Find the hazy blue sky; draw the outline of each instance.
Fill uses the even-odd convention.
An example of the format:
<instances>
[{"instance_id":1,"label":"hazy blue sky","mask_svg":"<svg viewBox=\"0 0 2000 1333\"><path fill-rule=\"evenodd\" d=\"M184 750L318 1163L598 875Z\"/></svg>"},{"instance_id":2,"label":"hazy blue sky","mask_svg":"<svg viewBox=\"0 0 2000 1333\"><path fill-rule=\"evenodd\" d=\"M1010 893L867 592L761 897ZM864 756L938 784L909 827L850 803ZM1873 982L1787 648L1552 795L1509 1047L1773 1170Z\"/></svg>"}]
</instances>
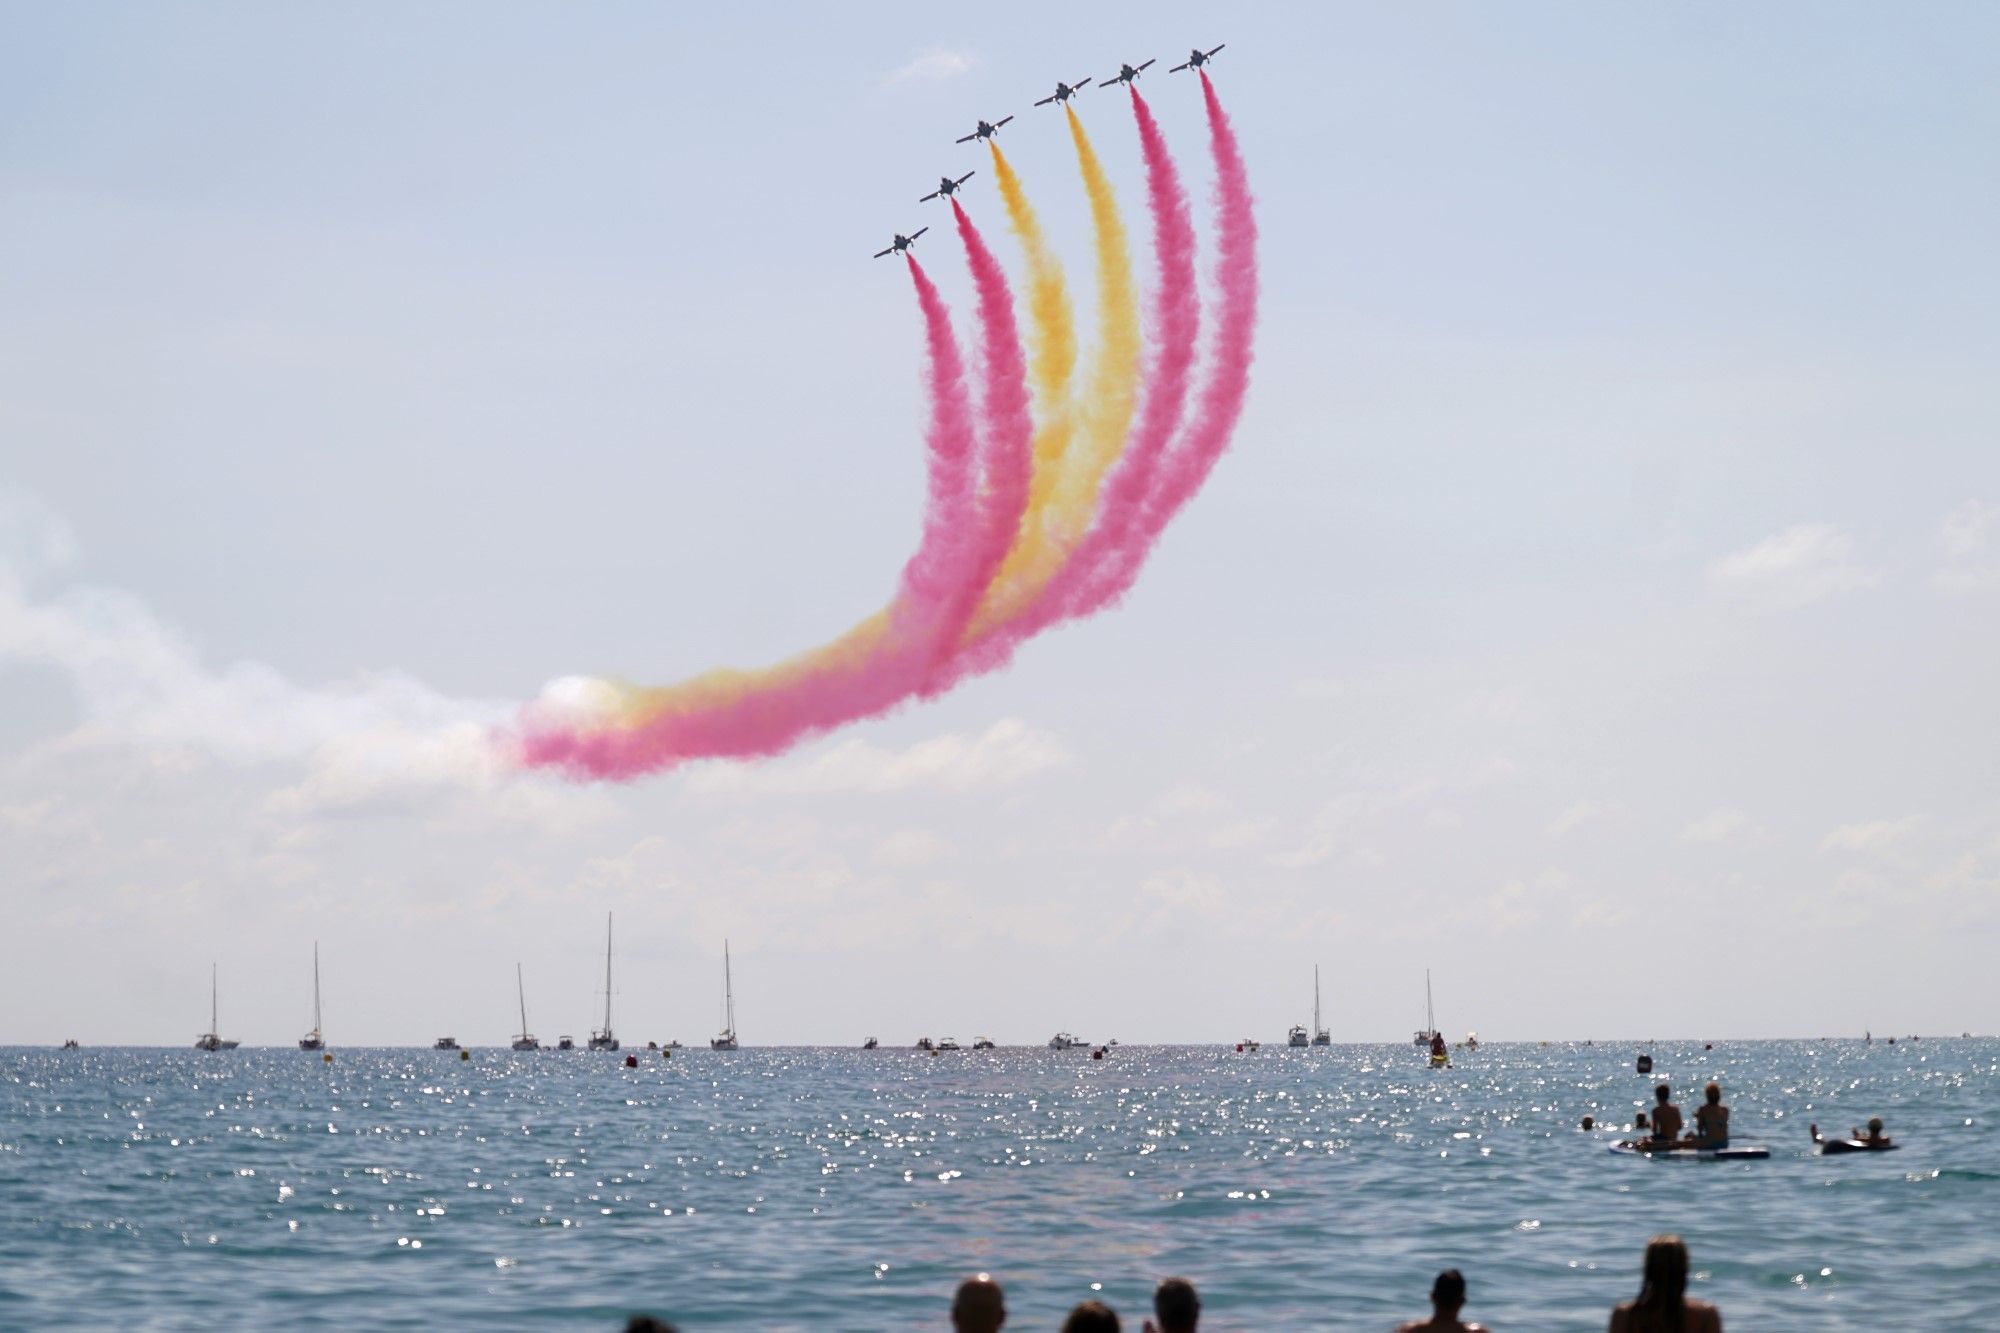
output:
<instances>
[{"instance_id":1,"label":"hazy blue sky","mask_svg":"<svg viewBox=\"0 0 2000 1333\"><path fill-rule=\"evenodd\" d=\"M622 1035L694 1041L714 1030L722 936L732 938L747 1042L1045 1038L1058 1027L1131 1041L1275 1038L1306 1015L1317 961L1336 1040L1406 1037L1434 969L1443 1026L1493 1037L1799 1034L2000 1028L1990 957L2000 941L2000 260L2000 11L1988 5L1031 5L860 11L829 6L26 4L0 9L0 901L0 1041L186 1042L205 1025L208 962L221 964L226 1035L284 1043L309 1024L309 949L321 940L333 1042L498 1041L511 1030L516 959L542 1036L590 1027L604 911L620 913ZM918 328L906 278L870 252L942 212L915 198L982 154L951 139L994 117L1087 301L1088 223L1050 87L1209 44L1259 192L1265 307L1252 403L1233 449L1120 610L1030 645L1012 671L762 766L708 765L623 789L510 777L476 761L462 738L562 674L657 680L791 654L880 604L916 535L921 478ZM1121 99L1091 90L1079 103L1141 238L1138 149ZM1206 182L1198 89L1161 62L1143 83L1193 179ZM970 301L942 230L921 251L960 311ZM965 196L1012 263L986 175Z\"/></svg>"}]
</instances>

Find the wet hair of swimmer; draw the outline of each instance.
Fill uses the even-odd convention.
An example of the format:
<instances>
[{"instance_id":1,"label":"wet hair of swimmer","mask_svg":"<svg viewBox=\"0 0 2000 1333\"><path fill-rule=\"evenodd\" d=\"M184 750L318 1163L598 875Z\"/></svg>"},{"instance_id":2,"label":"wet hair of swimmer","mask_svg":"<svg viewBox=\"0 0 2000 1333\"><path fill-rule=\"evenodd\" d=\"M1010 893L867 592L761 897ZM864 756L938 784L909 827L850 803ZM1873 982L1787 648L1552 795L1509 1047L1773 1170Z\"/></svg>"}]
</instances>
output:
<instances>
[{"instance_id":1,"label":"wet hair of swimmer","mask_svg":"<svg viewBox=\"0 0 2000 1333\"><path fill-rule=\"evenodd\" d=\"M1594 1119L1591 1115L1586 1115L1582 1118L1581 1125L1582 1130L1588 1131L1594 1128Z\"/></svg>"},{"instance_id":2,"label":"wet hair of swimmer","mask_svg":"<svg viewBox=\"0 0 2000 1333\"><path fill-rule=\"evenodd\" d=\"M1183 1277L1169 1277L1161 1281L1156 1288L1153 1299L1153 1306L1160 1333L1192 1333L1197 1327L1201 1305L1197 1291L1192 1282Z\"/></svg>"},{"instance_id":3,"label":"wet hair of swimmer","mask_svg":"<svg viewBox=\"0 0 2000 1333\"><path fill-rule=\"evenodd\" d=\"M1464 1305L1466 1297L1466 1282L1459 1270L1454 1268L1441 1271L1434 1281L1431 1293L1431 1300L1440 1313L1453 1314Z\"/></svg>"},{"instance_id":4,"label":"wet hair of swimmer","mask_svg":"<svg viewBox=\"0 0 2000 1333\"><path fill-rule=\"evenodd\" d=\"M1867 1123L1870 1134L1878 1136L1881 1134L1885 1124L1880 1116L1872 1117Z\"/></svg>"},{"instance_id":5,"label":"wet hair of swimmer","mask_svg":"<svg viewBox=\"0 0 2000 1333\"><path fill-rule=\"evenodd\" d=\"M1708 1104L1719 1104L1721 1097L1721 1089L1718 1082L1709 1082L1704 1089L1705 1099Z\"/></svg>"},{"instance_id":6,"label":"wet hair of swimmer","mask_svg":"<svg viewBox=\"0 0 2000 1333\"><path fill-rule=\"evenodd\" d=\"M1668 1103L1671 1097L1670 1084L1662 1083L1655 1088L1656 1100L1659 1104L1664 1105Z\"/></svg>"}]
</instances>

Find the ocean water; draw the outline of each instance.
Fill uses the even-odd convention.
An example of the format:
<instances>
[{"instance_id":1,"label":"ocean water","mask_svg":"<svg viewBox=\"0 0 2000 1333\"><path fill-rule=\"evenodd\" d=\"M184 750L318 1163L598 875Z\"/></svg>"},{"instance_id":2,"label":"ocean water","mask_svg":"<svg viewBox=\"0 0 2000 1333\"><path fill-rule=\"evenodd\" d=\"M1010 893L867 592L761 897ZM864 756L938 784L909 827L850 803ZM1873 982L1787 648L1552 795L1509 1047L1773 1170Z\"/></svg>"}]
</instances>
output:
<instances>
[{"instance_id":1,"label":"ocean water","mask_svg":"<svg viewBox=\"0 0 2000 1333\"><path fill-rule=\"evenodd\" d=\"M1319 1050L1117 1047L1105 1061L1033 1048L946 1054L799 1049L642 1053L636 1070L610 1055L338 1049L330 1066L300 1051L0 1050L0 1326L615 1326L646 1309L688 1328L939 1329L953 1285L969 1271L990 1270L1005 1283L1013 1328L1054 1328L1067 1307L1095 1294L1138 1325L1155 1279L1176 1272L1195 1278L1208 1307L1203 1327L1381 1329L1422 1312L1433 1272L1459 1266L1472 1289L1467 1315L1509 1329L1601 1329L1612 1304L1635 1293L1645 1239L1666 1230L1688 1238L1702 1294L1738 1329L1979 1328L1990 1324L2000 1254L2000 1041L1931 1039L1865 1046L1855 1041L1653 1045L1657 1073L1689 1092L1719 1076L1738 1138L1772 1147L1765 1163L1664 1163L1612 1155L1579 1117L1627 1121L1654 1081L1633 1073L1633 1045L1489 1045L1434 1074L1411 1046ZM1842 1129L1881 1113L1903 1149L1876 1157L1810 1155L1806 1124Z\"/></svg>"}]
</instances>

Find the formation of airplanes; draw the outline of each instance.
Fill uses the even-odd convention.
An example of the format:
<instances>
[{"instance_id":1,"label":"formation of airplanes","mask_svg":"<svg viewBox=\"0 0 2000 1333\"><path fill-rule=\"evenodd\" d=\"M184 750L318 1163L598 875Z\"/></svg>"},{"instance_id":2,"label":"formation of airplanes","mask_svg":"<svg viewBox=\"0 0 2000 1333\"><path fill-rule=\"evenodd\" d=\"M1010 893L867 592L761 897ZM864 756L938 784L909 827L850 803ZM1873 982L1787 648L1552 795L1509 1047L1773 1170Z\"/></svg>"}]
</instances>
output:
<instances>
[{"instance_id":1,"label":"formation of airplanes","mask_svg":"<svg viewBox=\"0 0 2000 1333\"><path fill-rule=\"evenodd\" d=\"M1123 63L1117 75L1101 80L1085 78L1074 83L1058 81L1053 94L1033 103L1037 107L1065 103L1092 84L1102 88L1135 83L1144 71L1157 62L1154 57L1138 64ZM987 141L1015 117L1009 115L996 121L978 120L975 131L954 141L959 144ZM952 196L976 173L969 171L960 177L942 176L936 189L920 198L919 203ZM1202 68L1224 49L1224 43L1208 50L1192 49L1186 61L1169 69L1169 73ZM924 227L909 235L895 234L891 245L873 256L879 258L908 251L929 228Z\"/></svg>"}]
</instances>

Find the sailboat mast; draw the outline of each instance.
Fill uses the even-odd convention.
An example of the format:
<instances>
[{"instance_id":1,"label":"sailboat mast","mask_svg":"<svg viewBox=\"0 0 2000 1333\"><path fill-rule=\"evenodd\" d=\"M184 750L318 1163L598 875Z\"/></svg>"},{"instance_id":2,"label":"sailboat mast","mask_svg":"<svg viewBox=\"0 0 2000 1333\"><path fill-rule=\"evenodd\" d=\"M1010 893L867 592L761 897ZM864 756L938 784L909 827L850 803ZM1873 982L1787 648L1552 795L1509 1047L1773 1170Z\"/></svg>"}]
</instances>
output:
<instances>
[{"instance_id":1,"label":"sailboat mast","mask_svg":"<svg viewBox=\"0 0 2000 1333\"><path fill-rule=\"evenodd\" d=\"M521 1026L520 1032L523 1037L529 1032L525 1013L525 1001L524 982L522 976L522 966L517 960L517 992L520 1004Z\"/></svg>"},{"instance_id":2,"label":"sailboat mast","mask_svg":"<svg viewBox=\"0 0 2000 1333\"><path fill-rule=\"evenodd\" d=\"M1315 1037L1322 1030L1321 1017L1319 966L1315 965L1314 1032Z\"/></svg>"},{"instance_id":3,"label":"sailboat mast","mask_svg":"<svg viewBox=\"0 0 2000 1333\"><path fill-rule=\"evenodd\" d=\"M1435 1023L1430 970L1426 969L1426 978L1427 1024L1427 1032L1435 1034L1437 1030Z\"/></svg>"},{"instance_id":4,"label":"sailboat mast","mask_svg":"<svg viewBox=\"0 0 2000 1333\"><path fill-rule=\"evenodd\" d=\"M611 1030L612 1006L612 914L607 912L607 936L604 1031L608 1035Z\"/></svg>"},{"instance_id":5,"label":"sailboat mast","mask_svg":"<svg viewBox=\"0 0 2000 1333\"><path fill-rule=\"evenodd\" d=\"M731 973L728 939L725 939L725 1008L727 1029L732 1035L735 1030L733 999L733 983Z\"/></svg>"},{"instance_id":6,"label":"sailboat mast","mask_svg":"<svg viewBox=\"0 0 2000 1333\"><path fill-rule=\"evenodd\" d=\"M211 1034L219 1031L217 1001L217 965L212 961L211 1008Z\"/></svg>"},{"instance_id":7,"label":"sailboat mast","mask_svg":"<svg viewBox=\"0 0 2000 1333\"><path fill-rule=\"evenodd\" d=\"M314 987L315 995L313 1032L317 1035L321 1030L322 1025L321 1014L320 981L319 964L317 948L317 942L315 942L314 953Z\"/></svg>"}]
</instances>

